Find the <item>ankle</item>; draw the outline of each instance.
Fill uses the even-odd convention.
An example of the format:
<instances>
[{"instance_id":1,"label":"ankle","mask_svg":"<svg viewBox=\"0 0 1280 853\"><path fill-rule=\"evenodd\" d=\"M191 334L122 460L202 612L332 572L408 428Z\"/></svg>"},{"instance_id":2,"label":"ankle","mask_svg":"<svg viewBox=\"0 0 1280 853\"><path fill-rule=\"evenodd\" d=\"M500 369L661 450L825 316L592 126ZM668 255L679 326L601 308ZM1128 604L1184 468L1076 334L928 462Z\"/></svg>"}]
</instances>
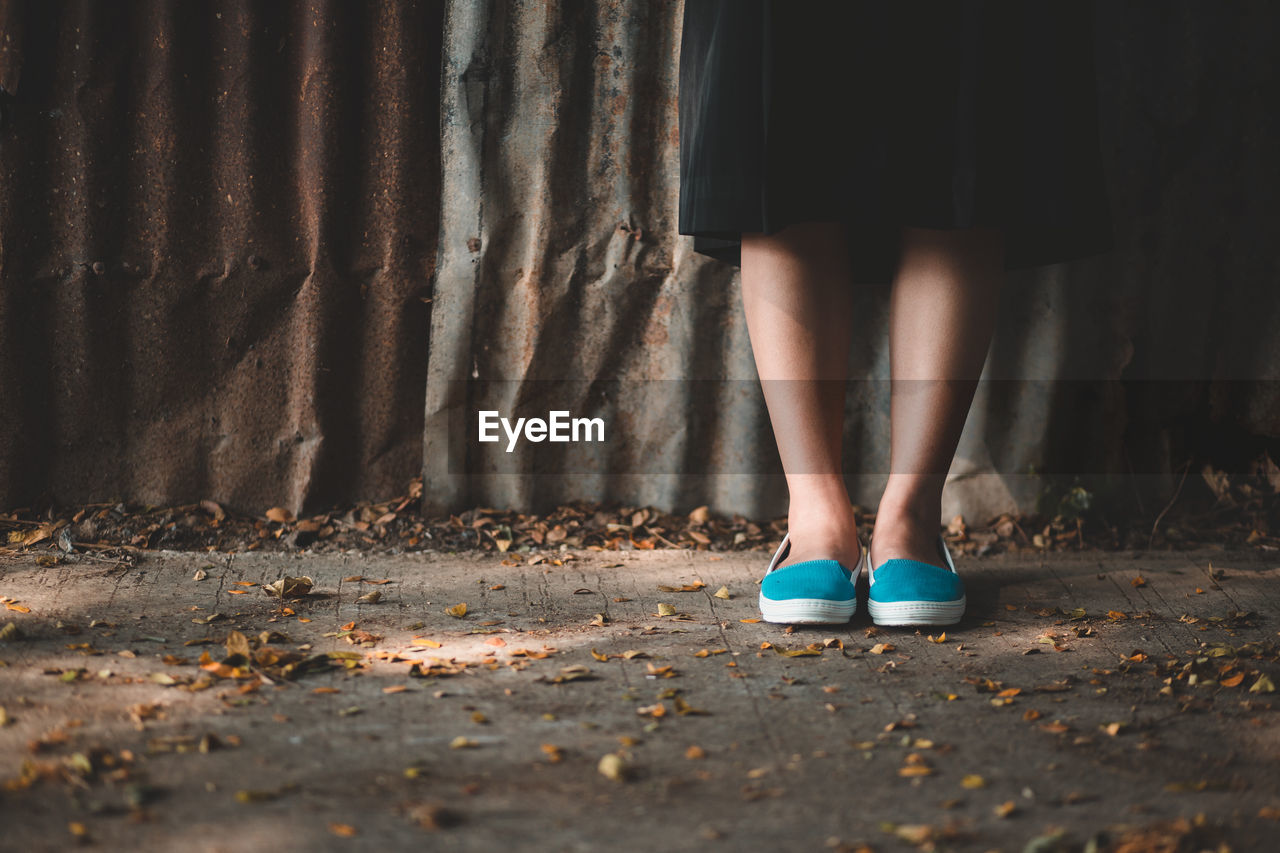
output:
<instances>
[{"instance_id":1,"label":"ankle","mask_svg":"<svg viewBox=\"0 0 1280 853\"><path fill-rule=\"evenodd\" d=\"M931 497L925 498L914 497L905 499L883 498L878 505L875 518L878 524L881 520L889 522L895 527L904 527L910 529L926 529L933 533L940 529L942 520L941 501Z\"/></svg>"}]
</instances>

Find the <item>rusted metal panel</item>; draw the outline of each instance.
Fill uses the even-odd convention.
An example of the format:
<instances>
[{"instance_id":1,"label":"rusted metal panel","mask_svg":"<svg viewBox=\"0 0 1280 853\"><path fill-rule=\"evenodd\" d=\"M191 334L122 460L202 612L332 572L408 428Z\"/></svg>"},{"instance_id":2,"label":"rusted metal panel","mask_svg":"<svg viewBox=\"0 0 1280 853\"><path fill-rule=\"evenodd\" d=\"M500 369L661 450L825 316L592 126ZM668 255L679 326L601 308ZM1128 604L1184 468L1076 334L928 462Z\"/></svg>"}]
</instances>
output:
<instances>
[{"instance_id":1,"label":"rusted metal panel","mask_svg":"<svg viewBox=\"0 0 1280 853\"><path fill-rule=\"evenodd\" d=\"M300 507L398 493L419 470L430 286L438 224L438 97L441 6L439 2L77 2L5 0L0 15L0 80L15 99L0 140L0 505L39 499L180 502L207 497L243 508Z\"/></svg>"}]
</instances>

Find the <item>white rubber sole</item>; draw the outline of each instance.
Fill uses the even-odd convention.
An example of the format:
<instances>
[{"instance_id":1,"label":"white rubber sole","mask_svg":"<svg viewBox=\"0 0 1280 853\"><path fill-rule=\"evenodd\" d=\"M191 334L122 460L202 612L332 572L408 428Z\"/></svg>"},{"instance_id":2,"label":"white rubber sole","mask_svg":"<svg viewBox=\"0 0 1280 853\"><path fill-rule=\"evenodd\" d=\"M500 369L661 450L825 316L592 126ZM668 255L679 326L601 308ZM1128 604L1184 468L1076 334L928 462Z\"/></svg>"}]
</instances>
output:
<instances>
[{"instance_id":1,"label":"white rubber sole","mask_svg":"<svg viewBox=\"0 0 1280 853\"><path fill-rule=\"evenodd\" d=\"M856 612L856 599L845 601L833 601L822 599L794 599L775 601L765 598L762 593L759 598L759 607L764 620L771 623L792 624L842 624L848 622Z\"/></svg>"},{"instance_id":2,"label":"white rubber sole","mask_svg":"<svg viewBox=\"0 0 1280 853\"><path fill-rule=\"evenodd\" d=\"M960 621L964 613L966 601L963 597L959 600L948 602L914 601L892 602L887 603L868 600L868 611L874 624L886 626L933 625L951 625Z\"/></svg>"}]
</instances>

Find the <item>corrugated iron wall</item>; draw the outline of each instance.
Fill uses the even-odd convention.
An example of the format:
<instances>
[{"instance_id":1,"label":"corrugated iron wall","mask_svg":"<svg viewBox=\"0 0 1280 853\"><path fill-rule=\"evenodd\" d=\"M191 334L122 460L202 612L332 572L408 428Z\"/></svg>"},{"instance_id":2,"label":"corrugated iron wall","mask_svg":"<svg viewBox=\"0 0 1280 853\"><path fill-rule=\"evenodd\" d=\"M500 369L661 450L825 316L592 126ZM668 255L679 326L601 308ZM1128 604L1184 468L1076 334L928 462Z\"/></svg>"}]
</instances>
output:
<instances>
[{"instance_id":1,"label":"corrugated iron wall","mask_svg":"<svg viewBox=\"0 0 1280 853\"><path fill-rule=\"evenodd\" d=\"M154 503L209 498L254 510L398 494L419 470L431 279L439 221L438 97L442 6L439 2L79 2L6 0L3 5L3 87L13 95L0 152L0 506L48 495L64 502L126 498Z\"/></svg>"},{"instance_id":2,"label":"corrugated iron wall","mask_svg":"<svg viewBox=\"0 0 1280 853\"><path fill-rule=\"evenodd\" d=\"M786 507L732 269L691 253L691 239L674 234L678 176L676 93L681 0L129 3L0 0L0 83L10 95L0 136L0 507L38 499L179 502L209 497L243 509L306 508L397 493L422 470L428 507L487 505L540 508L577 497L770 515ZM954 468L947 509L979 516L1032 504L1043 482L1028 471L1137 474L1136 495L1167 496L1190 454L1214 454L1228 467L1280 433L1277 261L1275 63L1280 12L1267 3L1097 3L1102 121L1119 248L1113 255L1011 276L989 365ZM846 435L856 501L874 504L887 462L886 287L859 287L860 317ZM597 446L532 446L504 455L463 440L479 408L531 415L555 407L608 418L611 440Z\"/></svg>"}]
</instances>

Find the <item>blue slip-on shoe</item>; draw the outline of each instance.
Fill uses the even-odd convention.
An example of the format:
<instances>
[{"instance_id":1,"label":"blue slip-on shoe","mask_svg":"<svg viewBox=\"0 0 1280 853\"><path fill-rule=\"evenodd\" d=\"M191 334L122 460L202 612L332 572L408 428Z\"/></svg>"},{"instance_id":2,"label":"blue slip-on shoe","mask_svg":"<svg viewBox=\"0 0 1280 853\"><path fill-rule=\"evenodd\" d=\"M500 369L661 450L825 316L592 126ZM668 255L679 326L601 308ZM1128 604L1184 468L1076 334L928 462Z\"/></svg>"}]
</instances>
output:
<instances>
[{"instance_id":1,"label":"blue slip-on shoe","mask_svg":"<svg viewBox=\"0 0 1280 853\"><path fill-rule=\"evenodd\" d=\"M956 570L944 538L938 534L938 550L945 563L945 567L905 558L893 558L874 568L868 563L869 587L868 610L875 624L887 626L922 625L952 625L962 618L966 602L963 584Z\"/></svg>"},{"instance_id":2,"label":"blue slip-on shoe","mask_svg":"<svg viewBox=\"0 0 1280 853\"><path fill-rule=\"evenodd\" d=\"M777 568L778 564L790 550L789 531L777 549L760 584L759 607L765 622L795 624L842 624L848 622L856 610L856 579L866 558L866 548L861 546L859 564L851 571L834 559L812 559Z\"/></svg>"}]
</instances>

